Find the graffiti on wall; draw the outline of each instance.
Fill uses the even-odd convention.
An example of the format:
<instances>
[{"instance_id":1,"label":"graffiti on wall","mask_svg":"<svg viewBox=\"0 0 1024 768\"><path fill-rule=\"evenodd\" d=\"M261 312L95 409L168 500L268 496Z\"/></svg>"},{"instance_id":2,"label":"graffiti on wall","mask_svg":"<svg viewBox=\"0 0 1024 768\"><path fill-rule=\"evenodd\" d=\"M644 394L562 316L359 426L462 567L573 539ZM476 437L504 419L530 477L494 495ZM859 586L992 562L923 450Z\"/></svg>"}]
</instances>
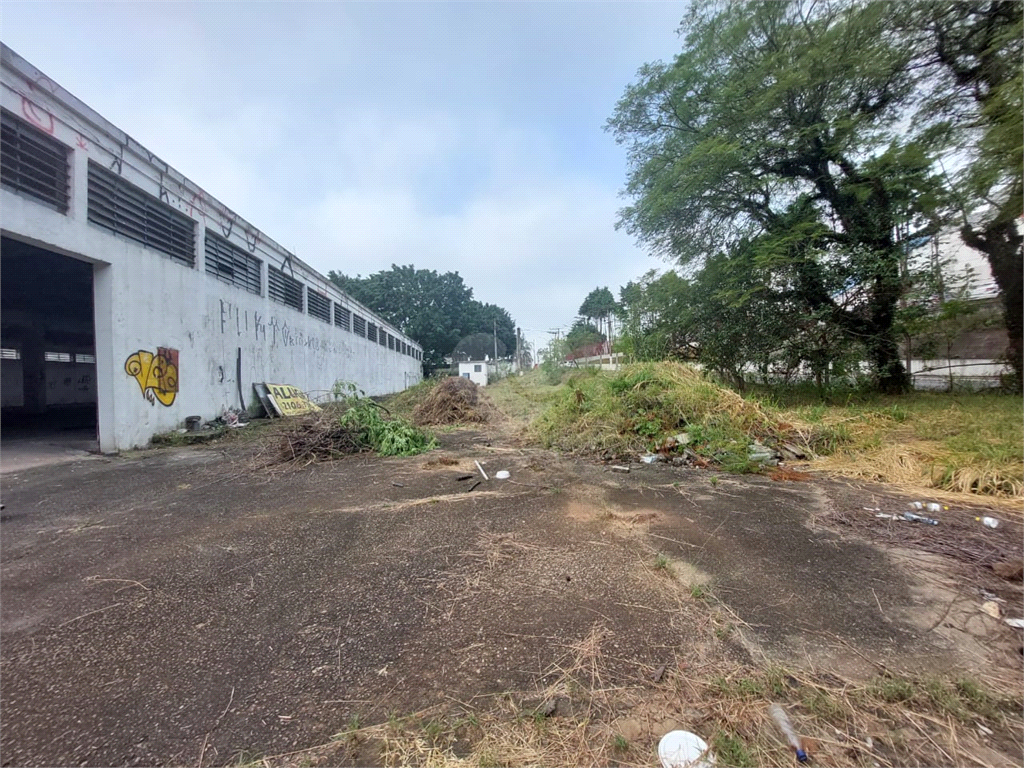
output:
<instances>
[{"instance_id":1,"label":"graffiti on wall","mask_svg":"<svg viewBox=\"0 0 1024 768\"><path fill-rule=\"evenodd\" d=\"M136 379L145 398L153 405L157 401L166 406L172 405L178 391L178 350L169 348L158 347L156 355L149 351L139 350L127 358L125 364L125 372Z\"/></svg>"}]
</instances>

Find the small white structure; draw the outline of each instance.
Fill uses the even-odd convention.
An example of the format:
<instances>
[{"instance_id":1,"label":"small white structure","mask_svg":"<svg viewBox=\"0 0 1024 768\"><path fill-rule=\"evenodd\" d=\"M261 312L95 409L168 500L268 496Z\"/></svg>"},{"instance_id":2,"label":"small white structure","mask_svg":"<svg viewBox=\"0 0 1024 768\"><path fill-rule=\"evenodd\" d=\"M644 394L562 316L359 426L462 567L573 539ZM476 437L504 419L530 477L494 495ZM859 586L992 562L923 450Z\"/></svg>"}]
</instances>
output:
<instances>
[{"instance_id":1,"label":"small white structure","mask_svg":"<svg viewBox=\"0 0 1024 768\"><path fill-rule=\"evenodd\" d=\"M479 386L486 386L488 382L488 374L492 370L493 364L487 361L459 362L459 376L469 379Z\"/></svg>"}]
</instances>

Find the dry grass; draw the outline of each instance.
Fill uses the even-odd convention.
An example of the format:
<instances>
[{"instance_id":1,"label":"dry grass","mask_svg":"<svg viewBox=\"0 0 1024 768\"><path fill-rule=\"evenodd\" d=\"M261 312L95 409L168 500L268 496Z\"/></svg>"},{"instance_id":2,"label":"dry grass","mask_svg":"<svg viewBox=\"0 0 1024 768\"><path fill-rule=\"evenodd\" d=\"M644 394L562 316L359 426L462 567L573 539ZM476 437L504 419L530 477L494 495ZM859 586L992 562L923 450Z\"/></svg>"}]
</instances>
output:
<instances>
[{"instance_id":1,"label":"dry grass","mask_svg":"<svg viewBox=\"0 0 1024 768\"><path fill-rule=\"evenodd\" d=\"M898 398L875 398L840 406L815 405L790 407L780 413L799 430L829 444L813 466L847 477L886 483L915 494L961 502L968 496L990 500L1011 500L1016 509L1024 492L1024 412L1020 398L996 395L956 395L933 393L917 393Z\"/></svg>"},{"instance_id":2,"label":"dry grass","mask_svg":"<svg viewBox=\"0 0 1024 768\"><path fill-rule=\"evenodd\" d=\"M494 408L479 390L476 384L466 378L458 377L449 377L434 387L429 392L413 410L413 422L419 425L438 425L484 423L490 420Z\"/></svg>"},{"instance_id":3,"label":"dry grass","mask_svg":"<svg viewBox=\"0 0 1024 768\"><path fill-rule=\"evenodd\" d=\"M699 616L691 603L686 620L699 623L707 641L685 649L663 675L646 670L624 683L614 655L605 652L616 639L602 624L595 624L585 636L570 644L543 677L552 682L531 692L510 692L469 702L454 701L366 727L343 730L331 742L299 752L265 758L257 763L268 766L327 765L345 761L338 752L377 754L382 765L433 768L483 768L487 766L649 766L657 763L658 722L672 722L703 737L711 746L719 766L792 766L795 758L771 719L770 706L775 703L783 705L816 764L890 768L897 766L991 766L1016 764L1023 749L1020 692L990 688L970 679L914 678L882 672L868 680L855 681L821 670L794 670L773 665L764 658L739 663L724 652L729 632L739 632L727 611L713 605ZM617 730L624 714L642 729L628 740Z\"/></svg>"}]
</instances>

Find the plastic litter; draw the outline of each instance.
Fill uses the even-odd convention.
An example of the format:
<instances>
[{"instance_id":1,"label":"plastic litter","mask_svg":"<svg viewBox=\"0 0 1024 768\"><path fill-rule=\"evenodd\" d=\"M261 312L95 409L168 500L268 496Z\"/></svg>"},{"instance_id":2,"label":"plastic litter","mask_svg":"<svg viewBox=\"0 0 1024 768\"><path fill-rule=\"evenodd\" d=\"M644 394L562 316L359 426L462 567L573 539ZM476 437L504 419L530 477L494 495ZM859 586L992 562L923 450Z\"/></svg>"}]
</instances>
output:
<instances>
[{"instance_id":1,"label":"plastic litter","mask_svg":"<svg viewBox=\"0 0 1024 768\"><path fill-rule=\"evenodd\" d=\"M1003 620L1009 626L1020 629L1024 629L1024 618L1007 618Z\"/></svg>"},{"instance_id":2,"label":"plastic litter","mask_svg":"<svg viewBox=\"0 0 1024 768\"><path fill-rule=\"evenodd\" d=\"M510 472L505 470L500 470L495 473L495 478L504 480L510 478Z\"/></svg>"},{"instance_id":3,"label":"plastic litter","mask_svg":"<svg viewBox=\"0 0 1024 768\"><path fill-rule=\"evenodd\" d=\"M999 605L994 601L986 601L981 606L981 610L988 615L996 619L1001 618L1001 611Z\"/></svg>"},{"instance_id":4,"label":"plastic litter","mask_svg":"<svg viewBox=\"0 0 1024 768\"><path fill-rule=\"evenodd\" d=\"M949 509L949 507L936 502L927 502L915 501L908 504L913 509L921 511L925 510L934 513Z\"/></svg>"},{"instance_id":5,"label":"plastic litter","mask_svg":"<svg viewBox=\"0 0 1024 768\"><path fill-rule=\"evenodd\" d=\"M903 513L903 519L913 522L919 522L931 525L938 525L939 521L935 519L915 514L908 512Z\"/></svg>"},{"instance_id":6,"label":"plastic litter","mask_svg":"<svg viewBox=\"0 0 1024 768\"><path fill-rule=\"evenodd\" d=\"M477 468L483 476L485 481L489 479L486 473L477 459L474 462Z\"/></svg>"},{"instance_id":7,"label":"plastic litter","mask_svg":"<svg viewBox=\"0 0 1024 768\"><path fill-rule=\"evenodd\" d=\"M612 472L625 473L629 473L631 469L627 466L617 465L613 465L609 468Z\"/></svg>"},{"instance_id":8,"label":"plastic litter","mask_svg":"<svg viewBox=\"0 0 1024 768\"><path fill-rule=\"evenodd\" d=\"M903 520L904 518L903 516L899 515L884 513L877 513L874 517L879 518L894 520Z\"/></svg>"},{"instance_id":9,"label":"plastic litter","mask_svg":"<svg viewBox=\"0 0 1024 768\"><path fill-rule=\"evenodd\" d=\"M714 755L710 751L707 743L697 735L687 731L675 730L668 733L659 741L658 752L663 768L713 768L715 761Z\"/></svg>"},{"instance_id":10,"label":"plastic litter","mask_svg":"<svg viewBox=\"0 0 1024 768\"><path fill-rule=\"evenodd\" d=\"M995 518L988 516L982 517L976 517L975 520L980 522L984 525L989 528L994 529L998 528L999 524L999 520Z\"/></svg>"},{"instance_id":11,"label":"plastic litter","mask_svg":"<svg viewBox=\"0 0 1024 768\"><path fill-rule=\"evenodd\" d=\"M648 464L652 464L658 461L659 457L655 454L648 454L646 455L642 455L639 457L641 462Z\"/></svg>"},{"instance_id":12,"label":"plastic litter","mask_svg":"<svg viewBox=\"0 0 1024 768\"><path fill-rule=\"evenodd\" d=\"M779 728L781 730L790 746L795 752L797 759L800 763L806 763L809 758L803 747L802 740L796 734L792 726L788 716L781 706L777 704L772 704L771 709L772 716Z\"/></svg>"}]
</instances>

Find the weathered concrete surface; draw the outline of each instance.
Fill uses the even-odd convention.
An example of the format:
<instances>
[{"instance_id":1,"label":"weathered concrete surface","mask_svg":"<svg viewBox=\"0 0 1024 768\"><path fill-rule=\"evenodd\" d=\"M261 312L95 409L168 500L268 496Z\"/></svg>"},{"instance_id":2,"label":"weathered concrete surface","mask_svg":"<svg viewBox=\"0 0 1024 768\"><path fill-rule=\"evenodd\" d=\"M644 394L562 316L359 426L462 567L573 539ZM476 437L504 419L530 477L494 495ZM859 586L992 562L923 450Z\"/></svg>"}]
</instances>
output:
<instances>
[{"instance_id":1,"label":"weathered concrete surface","mask_svg":"<svg viewBox=\"0 0 1024 768\"><path fill-rule=\"evenodd\" d=\"M224 764L238 753L274 754L326 741L356 713L366 721L476 694L531 689L567 646L599 625L609 630L615 651L608 685L649 671L689 646L687 628L676 621L680 603L650 566L657 551L688 562L749 627L748 640L785 652L800 635L820 631L862 654L888 659L901 647L928 648L923 632L892 617L913 607L906 574L875 549L807 526L828 498L822 488L733 479L711 485L706 474L653 467L614 476L601 467L485 444L464 431L445 438L457 465L438 464L435 453L403 460L362 456L283 475L254 471L247 455L210 449L172 450L29 470L4 476L2 579L2 765L197 764ZM456 477L472 469L473 458L485 459L489 470L510 469L515 483L486 482L472 492ZM731 652L742 658L748 652L737 642Z\"/></svg>"}]
</instances>

